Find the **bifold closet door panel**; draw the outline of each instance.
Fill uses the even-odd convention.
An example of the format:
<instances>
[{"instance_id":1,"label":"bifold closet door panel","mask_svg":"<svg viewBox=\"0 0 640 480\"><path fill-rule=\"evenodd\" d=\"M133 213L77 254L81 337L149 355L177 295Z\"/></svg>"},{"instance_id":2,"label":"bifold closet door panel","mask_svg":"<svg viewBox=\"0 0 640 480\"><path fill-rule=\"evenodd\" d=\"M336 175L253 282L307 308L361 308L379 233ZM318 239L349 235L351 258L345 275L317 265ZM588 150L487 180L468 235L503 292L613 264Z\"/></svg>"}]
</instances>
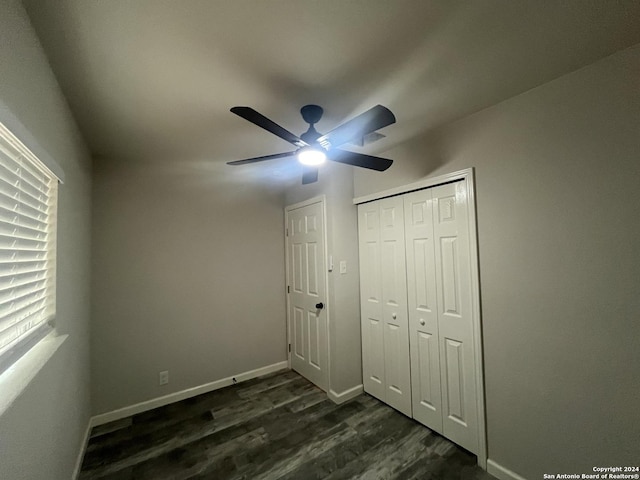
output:
<instances>
[{"instance_id":1,"label":"bifold closet door panel","mask_svg":"<svg viewBox=\"0 0 640 480\"><path fill-rule=\"evenodd\" d=\"M358 206L359 253L360 273L361 311L362 354L363 358L363 384L365 391L385 402L385 371L384 328L382 318L382 292L380 259L381 254L379 201Z\"/></svg>"},{"instance_id":2,"label":"bifold closet door panel","mask_svg":"<svg viewBox=\"0 0 640 480\"><path fill-rule=\"evenodd\" d=\"M380 222L381 258L380 262L382 285L382 313L384 332L384 347L385 381L386 388L385 402L408 416L412 416L408 322L404 225L404 203L401 196L380 199Z\"/></svg>"},{"instance_id":3,"label":"bifold closet door panel","mask_svg":"<svg viewBox=\"0 0 640 480\"><path fill-rule=\"evenodd\" d=\"M432 188L434 223L434 238L437 294L439 346L441 377L443 418L443 431L444 435L473 453L478 453L478 423L476 402L477 398L475 358L473 335L473 324L470 253L470 243L468 227L468 202L465 182L456 182Z\"/></svg>"},{"instance_id":4,"label":"bifold closet door panel","mask_svg":"<svg viewBox=\"0 0 640 480\"><path fill-rule=\"evenodd\" d=\"M442 433L442 413L437 300L432 201L432 191L427 189L418 191L404 195L405 231L407 273L408 307L411 362L411 376L413 417L433 430Z\"/></svg>"}]
</instances>

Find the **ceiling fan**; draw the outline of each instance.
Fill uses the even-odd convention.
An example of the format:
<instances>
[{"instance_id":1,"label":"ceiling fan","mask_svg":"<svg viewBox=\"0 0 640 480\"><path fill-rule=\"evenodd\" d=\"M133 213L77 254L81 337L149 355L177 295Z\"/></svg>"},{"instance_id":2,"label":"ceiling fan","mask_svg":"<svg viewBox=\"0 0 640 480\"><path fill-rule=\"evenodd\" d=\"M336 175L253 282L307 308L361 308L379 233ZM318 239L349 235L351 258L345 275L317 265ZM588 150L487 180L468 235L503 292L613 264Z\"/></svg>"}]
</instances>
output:
<instances>
[{"instance_id":1,"label":"ceiling fan","mask_svg":"<svg viewBox=\"0 0 640 480\"><path fill-rule=\"evenodd\" d=\"M322 136L313 126L322 118L323 109L316 105L306 105L299 110L305 122L309 124L309 129L298 137L250 107L238 106L231 108L231 112L279 137L298 148L293 151L228 162L229 165L241 165L288 157L296 157L303 166L302 184L308 184L318 181L318 166L328 160L345 164L381 171L388 169L394 161L387 159L343 150L338 147L351 142L360 141L368 135L395 122L395 117L391 111L382 105L378 105L335 128Z\"/></svg>"}]
</instances>

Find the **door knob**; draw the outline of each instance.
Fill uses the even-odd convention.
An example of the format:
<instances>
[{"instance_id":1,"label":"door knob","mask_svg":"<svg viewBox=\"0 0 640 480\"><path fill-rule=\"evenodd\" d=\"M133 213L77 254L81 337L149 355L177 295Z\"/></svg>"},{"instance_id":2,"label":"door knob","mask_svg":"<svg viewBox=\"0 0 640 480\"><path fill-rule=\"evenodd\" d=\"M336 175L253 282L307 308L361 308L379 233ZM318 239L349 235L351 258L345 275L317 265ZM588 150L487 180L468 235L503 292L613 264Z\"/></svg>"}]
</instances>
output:
<instances>
[{"instance_id":1,"label":"door knob","mask_svg":"<svg viewBox=\"0 0 640 480\"><path fill-rule=\"evenodd\" d=\"M393 319L396 319L397 318L397 314L395 313L393 313L392 316Z\"/></svg>"},{"instance_id":2,"label":"door knob","mask_svg":"<svg viewBox=\"0 0 640 480\"><path fill-rule=\"evenodd\" d=\"M324 308L324 304L322 302L315 304L316 309L320 309L320 310Z\"/></svg>"},{"instance_id":3,"label":"door knob","mask_svg":"<svg viewBox=\"0 0 640 480\"><path fill-rule=\"evenodd\" d=\"M420 319L419 321L420 325L424 326L426 323L424 319Z\"/></svg>"}]
</instances>

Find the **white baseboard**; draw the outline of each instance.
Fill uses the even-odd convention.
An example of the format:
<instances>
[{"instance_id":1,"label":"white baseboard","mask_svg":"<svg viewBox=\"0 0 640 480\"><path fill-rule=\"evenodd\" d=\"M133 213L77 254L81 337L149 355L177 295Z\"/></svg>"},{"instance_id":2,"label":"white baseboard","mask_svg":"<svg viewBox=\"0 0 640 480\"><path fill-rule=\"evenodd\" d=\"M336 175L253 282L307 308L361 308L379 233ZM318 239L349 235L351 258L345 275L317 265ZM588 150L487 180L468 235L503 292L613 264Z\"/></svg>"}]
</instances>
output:
<instances>
[{"instance_id":1,"label":"white baseboard","mask_svg":"<svg viewBox=\"0 0 640 480\"><path fill-rule=\"evenodd\" d=\"M329 389L328 396L334 403L339 404L343 403L351 399L356 397L362 393L363 393L363 385L357 385L340 393L337 393L333 390Z\"/></svg>"},{"instance_id":2,"label":"white baseboard","mask_svg":"<svg viewBox=\"0 0 640 480\"><path fill-rule=\"evenodd\" d=\"M90 433L93 426L92 423L92 419L90 418L87 424L82 444L76 460L76 462L72 477L70 477L74 480L78 478L82 464L83 459L88 443L90 437Z\"/></svg>"},{"instance_id":3,"label":"white baseboard","mask_svg":"<svg viewBox=\"0 0 640 480\"><path fill-rule=\"evenodd\" d=\"M512 471L492 460L488 458L487 463L487 472L494 476L500 480L526 480L525 478Z\"/></svg>"},{"instance_id":4,"label":"white baseboard","mask_svg":"<svg viewBox=\"0 0 640 480\"><path fill-rule=\"evenodd\" d=\"M97 426L150 410L218 389L234 384L233 378L240 382L288 368L288 361L283 361L274 364L238 374L202 385L177 392L105 413L94 416L91 420L91 426Z\"/></svg>"}]
</instances>

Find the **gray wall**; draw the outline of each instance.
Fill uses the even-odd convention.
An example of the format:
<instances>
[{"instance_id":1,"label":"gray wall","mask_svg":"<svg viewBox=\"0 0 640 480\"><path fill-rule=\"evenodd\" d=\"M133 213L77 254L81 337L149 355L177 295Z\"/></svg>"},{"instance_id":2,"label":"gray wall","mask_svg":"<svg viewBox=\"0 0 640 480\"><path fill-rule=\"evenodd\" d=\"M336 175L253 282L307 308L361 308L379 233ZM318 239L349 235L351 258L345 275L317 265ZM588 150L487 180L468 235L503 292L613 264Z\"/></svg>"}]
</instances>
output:
<instances>
[{"instance_id":1,"label":"gray wall","mask_svg":"<svg viewBox=\"0 0 640 480\"><path fill-rule=\"evenodd\" d=\"M640 321L640 254L640 222L638 218L640 199L640 44L410 142L386 154L397 161L387 176L375 176L358 171L354 179L356 195L371 193L416 179L475 166L484 342L489 458L527 478L542 478L543 473L591 473L592 466L636 465L640 448L638 401L640 397Z\"/></svg>"},{"instance_id":2,"label":"gray wall","mask_svg":"<svg viewBox=\"0 0 640 480\"><path fill-rule=\"evenodd\" d=\"M360 322L357 225L357 210L353 203L353 167L335 163L328 163L321 168L318 183L306 185L296 184L287 190L286 203L290 205L321 195L326 196L327 224L327 250L334 260L334 271L328 274L328 292L330 364L330 389L338 395L351 388L362 384L361 345ZM339 264L341 260L347 261L347 274L339 274Z\"/></svg>"},{"instance_id":3,"label":"gray wall","mask_svg":"<svg viewBox=\"0 0 640 480\"><path fill-rule=\"evenodd\" d=\"M284 219L282 195L260 188L261 182L238 176L230 183L215 183L220 174L209 169L206 163L125 161L101 159L95 163L93 222L92 386L94 414L103 413L286 360L284 248ZM163 387L158 385L158 372L169 370L171 383Z\"/></svg>"},{"instance_id":4,"label":"gray wall","mask_svg":"<svg viewBox=\"0 0 640 480\"><path fill-rule=\"evenodd\" d=\"M2 0L0 20L0 98L32 135L43 149L65 170L66 182L59 188L57 299L57 326L59 333L68 334L67 339L8 410L0 418L0 478L10 480L67 480L71 477L77 457L81 449L90 414L89 379L89 272L91 161L27 16L18 0Z\"/></svg>"}]
</instances>

